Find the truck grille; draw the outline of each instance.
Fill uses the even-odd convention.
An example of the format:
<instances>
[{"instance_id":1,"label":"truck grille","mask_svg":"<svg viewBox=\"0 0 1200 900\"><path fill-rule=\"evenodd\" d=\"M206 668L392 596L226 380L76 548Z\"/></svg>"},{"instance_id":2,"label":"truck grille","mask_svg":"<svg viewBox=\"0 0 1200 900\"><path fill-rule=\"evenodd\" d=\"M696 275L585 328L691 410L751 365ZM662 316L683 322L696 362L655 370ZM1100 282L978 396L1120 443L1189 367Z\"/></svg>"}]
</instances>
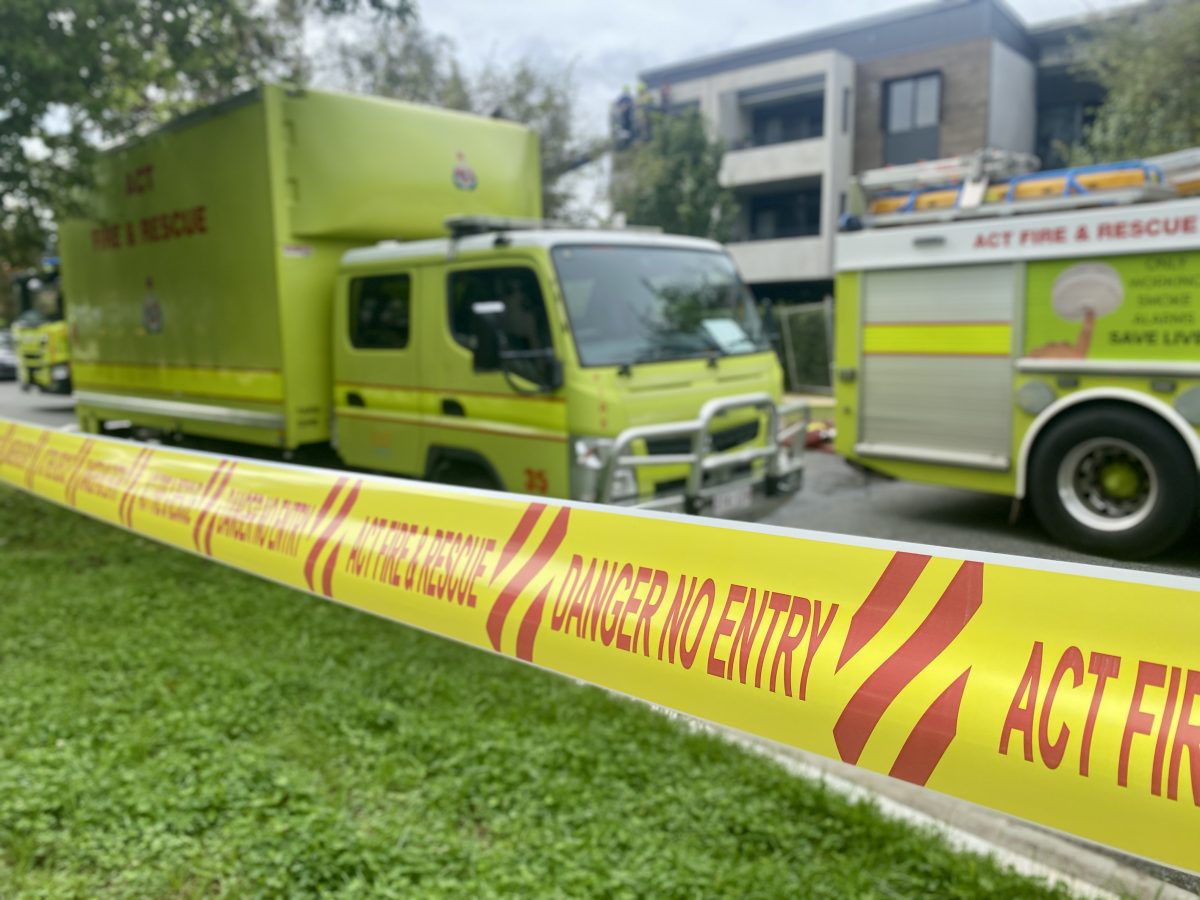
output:
<instances>
[{"instance_id":1,"label":"truck grille","mask_svg":"<svg viewBox=\"0 0 1200 900\"><path fill-rule=\"evenodd\" d=\"M758 419L712 433L712 447L717 452L723 452L758 438L760 425ZM691 452L691 437L687 436L652 438L646 440L647 454L654 455L685 454Z\"/></svg>"}]
</instances>

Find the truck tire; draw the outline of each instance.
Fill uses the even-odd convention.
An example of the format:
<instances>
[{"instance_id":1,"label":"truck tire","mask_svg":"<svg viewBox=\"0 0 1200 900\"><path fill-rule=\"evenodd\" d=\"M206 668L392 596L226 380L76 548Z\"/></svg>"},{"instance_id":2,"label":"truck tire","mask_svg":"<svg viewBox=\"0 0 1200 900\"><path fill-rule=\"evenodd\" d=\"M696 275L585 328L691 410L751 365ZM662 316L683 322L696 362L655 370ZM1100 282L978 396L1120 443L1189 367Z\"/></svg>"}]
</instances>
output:
<instances>
[{"instance_id":1,"label":"truck tire","mask_svg":"<svg viewBox=\"0 0 1200 900\"><path fill-rule=\"evenodd\" d=\"M469 462L442 460L430 472L427 479L434 482L472 488L497 491L503 489L498 483L497 479L482 466L473 464Z\"/></svg>"},{"instance_id":2,"label":"truck tire","mask_svg":"<svg viewBox=\"0 0 1200 900\"><path fill-rule=\"evenodd\" d=\"M1196 461L1182 439L1162 420L1151 413L1121 405L1104 405L1070 413L1050 425L1035 444L1030 465L1029 495L1035 514L1043 526L1057 541L1087 552L1127 559L1142 559L1158 554L1176 543L1193 523L1200 500Z\"/></svg>"}]
</instances>

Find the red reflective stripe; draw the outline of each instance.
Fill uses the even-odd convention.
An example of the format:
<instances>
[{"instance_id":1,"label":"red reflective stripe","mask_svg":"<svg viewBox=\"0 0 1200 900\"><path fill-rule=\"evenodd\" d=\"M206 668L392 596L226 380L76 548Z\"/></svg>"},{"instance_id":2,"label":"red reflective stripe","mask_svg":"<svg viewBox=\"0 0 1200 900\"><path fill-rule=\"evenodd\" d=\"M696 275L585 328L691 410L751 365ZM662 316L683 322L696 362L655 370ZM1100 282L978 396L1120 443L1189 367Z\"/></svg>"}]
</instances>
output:
<instances>
[{"instance_id":1,"label":"red reflective stripe","mask_svg":"<svg viewBox=\"0 0 1200 900\"><path fill-rule=\"evenodd\" d=\"M520 594L552 558L565 537L569 513L569 508L561 508L551 526L533 554L505 587L497 599L490 612L486 624L486 630L493 648L499 651L502 631L506 617Z\"/></svg>"},{"instance_id":2,"label":"red reflective stripe","mask_svg":"<svg viewBox=\"0 0 1200 900\"><path fill-rule=\"evenodd\" d=\"M341 525L349 515L355 504L362 486L362 480L358 480L347 494L334 518L329 523L317 544L310 553L309 561L314 564L324 546L328 543ZM322 577L322 593L328 597L332 597L332 577L340 545L340 541L334 548L323 570ZM312 566L306 564L306 579L310 589L314 588L312 580Z\"/></svg>"},{"instance_id":3,"label":"red reflective stripe","mask_svg":"<svg viewBox=\"0 0 1200 900\"><path fill-rule=\"evenodd\" d=\"M881 630L910 591L930 560L928 555L899 552L894 555L861 607L853 616L835 671L839 671L876 634Z\"/></svg>"},{"instance_id":4,"label":"red reflective stripe","mask_svg":"<svg viewBox=\"0 0 1200 900\"><path fill-rule=\"evenodd\" d=\"M833 729L835 741L842 760L856 764L868 739L885 712L901 691L937 658L964 629L982 603L983 563L967 561L963 563L933 609L909 639L866 679L846 705Z\"/></svg>"},{"instance_id":5,"label":"red reflective stripe","mask_svg":"<svg viewBox=\"0 0 1200 900\"><path fill-rule=\"evenodd\" d=\"M534 645L538 630L542 619L545 602L553 582L548 581L529 608L522 620L518 633L516 652L518 658L532 662Z\"/></svg>"},{"instance_id":6,"label":"red reflective stripe","mask_svg":"<svg viewBox=\"0 0 1200 900\"><path fill-rule=\"evenodd\" d=\"M203 524L208 515L212 504L209 495L229 461L222 459L217 466L203 490L201 501L201 508L193 529L193 542L197 550L201 550L201 537Z\"/></svg>"},{"instance_id":7,"label":"red reflective stripe","mask_svg":"<svg viewBox=\"0 0 1200 900\"><path fill-rule=\"evenodd\" d=\"M232 462L225 471L212 499L214 506L223 494L237 465L237 462ZM211 515L208 520L208 524L205 531L204 548L204 553L209 556L213 555L211 547L213 530L217 519L215 515Z\"/></svg>"},{"instance_id":8,"label":"red reflective stripe","mask_svg":"<svg viewBox=\"0 0 1200 900\"><path fill-rule=\"evenodd\" d=\"M498 576L506 567L528 537L541 514L547 506L541 503L531 503L526 509L509 539L506 543L498 560L489 583L493 583Z\"/></svg>"},{"instance_id":9,"label":"red reflective stripe","mask_svg":"<svg viewBox=\"0 0 1200 900\"><path fill-rule=\"evenodd\" d=\"M925 785L956 734L961 703L970 671L969 667L939 695L921 717L906 740L890 771L889 775L920 785Z\"/></svg>"},{"instance_id":10,"label":"red reflective stripe","mask_svg":"<svg viewBox=\"0 0 1200 900\"><path fill-rule=\"evenodd\" d=\"M314 520L311 531L316 533L348 480L345 476L337 480L327 495ZM304 570L305 581L310 590L314 589L313 578L314 569L319 555L331 535L326 533L315 542L306 559Z\"/></svg>"}]
</instances>

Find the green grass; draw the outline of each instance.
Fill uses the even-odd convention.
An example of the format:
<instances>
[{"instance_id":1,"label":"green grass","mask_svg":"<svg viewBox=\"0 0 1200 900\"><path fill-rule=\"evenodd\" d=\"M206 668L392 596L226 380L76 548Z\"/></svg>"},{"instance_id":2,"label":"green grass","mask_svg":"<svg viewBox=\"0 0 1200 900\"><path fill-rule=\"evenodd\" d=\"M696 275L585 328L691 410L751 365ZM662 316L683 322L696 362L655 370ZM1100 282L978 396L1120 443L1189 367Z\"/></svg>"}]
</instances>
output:
<instances>
[{"instance_id":1,"label":"green grass","mask_svg":"<svg viewBox=\"0 0 1200 900\"><path fill-rule=\"evenodd\" d=\"M955 854L937 839L888 820L720 740L691 731L642 705L258 581L0 487L0 896L186 896L220 895L466 896L470 895L860 897L1030 897L1055 894L977 857Z\"/></svg>"}]
</instances>

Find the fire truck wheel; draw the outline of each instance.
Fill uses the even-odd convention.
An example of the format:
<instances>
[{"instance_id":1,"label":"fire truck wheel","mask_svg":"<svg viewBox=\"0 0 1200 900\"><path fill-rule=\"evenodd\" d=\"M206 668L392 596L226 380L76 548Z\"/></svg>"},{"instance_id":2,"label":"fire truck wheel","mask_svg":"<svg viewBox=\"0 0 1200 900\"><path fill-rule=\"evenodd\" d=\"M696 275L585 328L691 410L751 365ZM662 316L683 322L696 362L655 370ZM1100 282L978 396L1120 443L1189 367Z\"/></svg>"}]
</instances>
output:
<instances>
[{"instance_id":1,"label":"fire truck wheel","mask_svg":"<svg viewBox=\"0 0 1200 900\"><path fill-rule=\"evenodd\" d=\"M1154 414L1126 406L1108 404L1072 412L1051 423L1035 443L1030 466L1029 495L1037 518L1056 540L1087 552L1129 559L1147 558L1167 549L1179 540L1194 521L1200 498L1196 461L1179 435Z\"/></svg>"}]
</instances>

